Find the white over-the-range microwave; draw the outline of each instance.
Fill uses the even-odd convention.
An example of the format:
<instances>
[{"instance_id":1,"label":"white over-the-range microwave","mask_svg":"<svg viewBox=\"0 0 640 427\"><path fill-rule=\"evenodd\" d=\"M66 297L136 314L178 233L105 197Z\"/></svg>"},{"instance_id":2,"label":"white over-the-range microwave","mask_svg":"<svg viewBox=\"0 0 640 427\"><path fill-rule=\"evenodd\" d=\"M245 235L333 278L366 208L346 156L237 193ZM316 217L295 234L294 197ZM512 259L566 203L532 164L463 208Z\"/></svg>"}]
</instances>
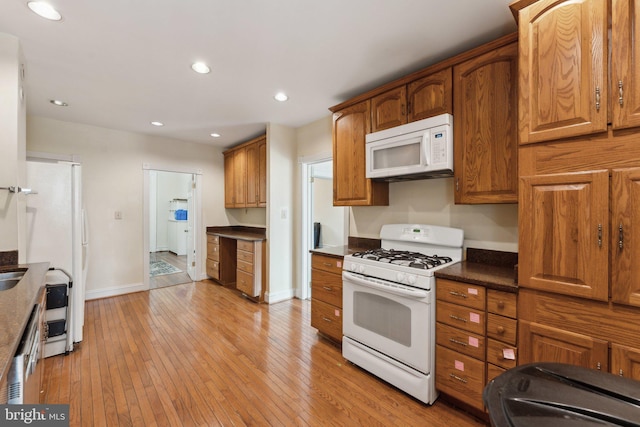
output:
<instances>
[{"instance_id":1,"label":"white over-the-range microwave","mask_svg":"<svg viewBox=\"0 0 640 427\"><path fill-rule=\"evenodd\" d=\"M436 116L388 129L372 133L366 135L366 177L389 181L400 181L405 180L453 176L453 116L448 113Z\"/></svg>"}]
</instances>

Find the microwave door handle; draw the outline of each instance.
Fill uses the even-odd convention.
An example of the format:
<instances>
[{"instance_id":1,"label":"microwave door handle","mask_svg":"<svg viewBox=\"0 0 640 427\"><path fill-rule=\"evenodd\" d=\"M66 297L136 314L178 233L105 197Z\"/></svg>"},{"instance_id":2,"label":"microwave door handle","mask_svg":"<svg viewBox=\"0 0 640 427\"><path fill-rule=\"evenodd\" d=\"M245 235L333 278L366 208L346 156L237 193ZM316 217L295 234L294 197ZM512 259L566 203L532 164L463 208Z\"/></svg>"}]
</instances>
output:
<instances>
[{"instance_id":1,"label":"microwave door handle","mask_svg":"<svg viewBox=\"0 0 640 427\"><path fill-rule=\"evenodd\" d=\"M431 164L430 153L430 148L431 142L430 137L431 133L430 130L428 130L424 132L422 136L422 140L421 144L423 151L422 155L424 156L424 165L427 166Z\"/></svg>"}]
</instances>

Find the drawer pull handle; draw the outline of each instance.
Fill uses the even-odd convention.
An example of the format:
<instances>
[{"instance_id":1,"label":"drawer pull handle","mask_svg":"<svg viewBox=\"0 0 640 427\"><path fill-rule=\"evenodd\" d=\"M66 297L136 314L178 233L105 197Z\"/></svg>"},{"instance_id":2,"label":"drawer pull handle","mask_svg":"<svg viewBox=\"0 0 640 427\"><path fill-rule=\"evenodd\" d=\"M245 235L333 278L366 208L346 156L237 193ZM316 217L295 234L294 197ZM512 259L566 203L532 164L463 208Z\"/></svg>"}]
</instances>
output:
<instances>
[{"instance_id":1,"label":"drawer pull handle","mask_svg":"<svg viewBox=\"0 0 640 427\"><path fill-rule=\"evenodd\" d=\"M455 320L464 322L465 323L468 321L465 319L452 314L450 314L449 317Z\"/></svg>"},{"instance_id":2,"label":"drawer pull handle","mask_svg":"<svg viewBox=\"0 0 640 427\"><path fill-rule=\"evenodd\" d=\"M467 343L457 340L453 338L450 338L449 341L455 344L457 344L466 347L467 345Z\"/></svg>"},{"instance_id":3,"label":"drawer pull handle","mask_svg":"<svg viewBox=\"0 0 640 427\"><path fill-rule=\"evenodd\" d=\"M332 267L334 265L331 263L325 263L327 262L323 263L323 265L328 267Z\"/></svg>"},{"instance_id":4,"label":"drawer pull handle","mask_svg":"<svg viewBox=\"0 0 640 427\"><path fill-rule=\"evenodd\" d=\"M323 286L323 289L329 291L333 291L333 288L328 286Z\"/></svg>"},{"instance_id":5,"label":"drawer pull handle","mask_svg":"<svg viewBox=\"0 0 640 427\"><path fill-rule=\"evenodd\" d=\"M467 380L452 373L450 373L449 376L454 379L465 384L467 383Z\"/></svg>"},{"instance_id":6,"label":"drawer pull handle","mask_svg":"<svg viewBox=\"0 0 640 427\"><path fill-rule=\"evenodd\" d=\"M501 335L505 333L505 328L502 326L498 326L497 329L497 333Z\"/></svg>"},{"instance_id":7,"label":"drawer pull handle","mask_svg":"<svg viewBox=\"0 0 640 427\"><path fill-rule=\"evenodd\" d=\"M619 369L619 376L621 377L625 376L623 374L623 370L621 369Z\"/></svg>"},{"instance_id":8,"label":"drawer pull handle","mask_svg":"<svg viewBox=\"0 0 640 427\"><path fill-rule=\"evenodd\" d=\"M326 317L323 317L323 320L330 323L332 322L332 320Z\"/></svg>"},{"instance_id":9,"label":"drawer pull handle","mask_svg":"<svg viewBox=\"0 0 640 427\"><path fill-rule=\"evenodd\" d=\"M450 294L454 296L465 298L467 298L467 295L463 293L455 291L449 291Z\"/></svg>"}]
</instances>

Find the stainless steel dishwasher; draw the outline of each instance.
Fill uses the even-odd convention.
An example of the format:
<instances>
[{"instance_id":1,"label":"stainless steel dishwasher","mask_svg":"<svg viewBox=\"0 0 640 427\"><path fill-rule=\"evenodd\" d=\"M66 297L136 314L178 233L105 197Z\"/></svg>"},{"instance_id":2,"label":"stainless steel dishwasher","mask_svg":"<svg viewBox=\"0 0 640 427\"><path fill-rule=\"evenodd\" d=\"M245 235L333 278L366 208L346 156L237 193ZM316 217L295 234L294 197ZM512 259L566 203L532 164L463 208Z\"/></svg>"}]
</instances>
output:
<instances>
[{"instance_id":1,"label":"stainless steel dishwasher","mask_svg":"<svg viewBox=\"0 0 640 427\"><path fill-rule=\"evenodd\" d=\"M8 404L39 404L40 386L39 370L37 368L41 355L41 339L42 335L41 326L41 319L43 315L44 306L36 304L33 309L30 317L11 365L8 378Z\"/></svg>"}]
</instances>

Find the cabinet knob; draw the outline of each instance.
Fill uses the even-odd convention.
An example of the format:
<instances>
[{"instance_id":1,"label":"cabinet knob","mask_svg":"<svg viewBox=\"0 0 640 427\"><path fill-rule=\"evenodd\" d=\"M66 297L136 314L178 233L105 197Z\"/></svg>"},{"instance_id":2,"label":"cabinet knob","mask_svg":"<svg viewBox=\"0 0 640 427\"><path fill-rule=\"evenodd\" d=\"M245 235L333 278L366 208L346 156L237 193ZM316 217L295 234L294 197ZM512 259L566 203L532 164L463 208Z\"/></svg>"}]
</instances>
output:
<instances>
[{"instance_id":1,"label":"cabinet knob","mask_svg":"<svg viewBox=\"0 0 640 427\"><path fill-rule=\"evenodd\" d=\"M497 306L500 309L504 309L505 305L504 301L498 301Z\"/></svg>"},{"instance_id":2,"label":"cabinet knob","mask_svg":"<svg viewBox=\"0 0 640 427\"><path fill-rule=\"evenodd\" d=\"M506 329L502 326L498 326L497 329L498 334L500 334L500 335L504 334L505 330Z\"/></svg>"}]
</instances>

